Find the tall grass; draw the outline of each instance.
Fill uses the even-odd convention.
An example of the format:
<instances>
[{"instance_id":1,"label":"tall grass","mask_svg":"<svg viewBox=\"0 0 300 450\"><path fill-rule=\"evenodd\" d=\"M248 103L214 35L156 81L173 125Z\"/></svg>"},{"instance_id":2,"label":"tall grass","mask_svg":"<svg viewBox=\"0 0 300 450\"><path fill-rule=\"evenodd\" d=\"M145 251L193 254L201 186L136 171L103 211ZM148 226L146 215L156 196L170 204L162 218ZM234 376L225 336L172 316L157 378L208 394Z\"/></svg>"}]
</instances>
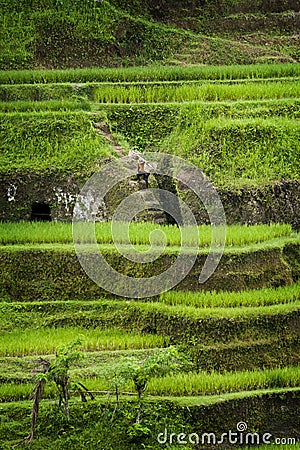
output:
<instances>
[{"instance_id":1,"label":"tall grass","mask_svg":"<svg viewBox=\"0 0 300 450\"><path fill-rule=\"evenodd\" d=\"M224 84L207 84L199 85L189 84L181 86L172 85L156 86L129 86L129 87L109 85L109 86L104 85L95 90L94 100L101 103L151 103L174 102L209 101L236 100L257 100L266 99L297 98L300 94L300 86L299 82L281 82L243 83L230 85Z\"/></svg>"},{"instance_id":2,"label":"tall grass","mask_svg":"<svg viewBox=\"0 0 300 450\"><path fill-rule=\"evenodd\" d=\"M212 308L221 307L225 308L232 307L238 307L242 306L247 307L263 306L288 303L300 300L300 282L275 289L273 288L268 288L239 292L228 292L224 291L218 292L203 292L197 293L186 291L187 292L173 291L166 292L160 295L159 301L168 305L184 305L199 308Z\"/></svg>"},{"instance_id":3,"label":"tall grass","mask_svg":"<svg viewBox=\"0 0 300 450\"><path fill-rule=\"evenodd\" d=\"M30 244L47 243L60 243L65 244L73 242L72 233L72 224L61 222L4 222L0 223L0 245L32 243ZM272 224L268 225L260 224L248 226L246 225L231 225L226 227L226 246L239 246L263 242L282 237L287 237L292 236L292 227L288 224ZM145 222L138 223L134 222L130 224L119 223L120 232L129 226L129 234L130 240L133 245L150 245L149 237L153 231L159 230L166 236L166 245L171 246L181 246L181 231L177 226L167 225L158 225L153 223ZM112 235L112 222L97 222L95 226L97 241L102 244L110 244L114 242L123 243L128 243L123 232L114 236L114 241ZM193 236L190 241L187 234L186 244L192 246L208 247L211 242L211 227L207 225L198 226L199 234L199 242L195 241ZM154 240L152 245L161 245L161 240Z\"/></svg>"},{"instance_id":4,"label":"tall grass","mask_svg":"<svg viewBox=\"0 0 300 450\"><path fill-rule=\"evenodd\" d=\"M60 101L77 102L82 104L83 110L89 107L88 101L97 101L103 103L136 103L147 102L151 103L168 102L195 101L206 100L210 101L229 98L244 98L241 91L244 85L246 98L272 98L270 90L274 84L274 98L290 97L295 98L297 89L290 89L296 84L297 78L285 78L230 80L210 80L160 81L118 82L114 83L106 82L39 84L12 84L0 85L0 99L4 102L25 101L40 102L53 100ZM3 108L10 105L3 104Z\"/></svg>"},{"instance_id":5,"label":"tall grass","mask_svg":"<svg viewBox=\"0 0 300 450\"><path fill-rule=\"evenodd\" d=\"M135 349L143 349L163 346L164 342L164 337L159 335L148 335L140 333L130 333L116 328L103 330L95 329L88 329L77 327L71 327L67 328L57 328L19 329L9 332L2 333L0 336L0 356L19 356L54 353L57 347L65 345L78 337L82 338L82 350L87 351L114 350Z\"/></svg>"},{"instance_id":6,"label":"tall grass","mask_svg":"<svg viewBox=\"0 0 300 450\"><path fill-rule=\"evenodd\" d=\"M217 395L227 393L256 390L271 389L287 387L291 388L300 386L300 367L295 367L292 366L283 368L263 370L235 372L204 372L199 373L193 372L182 372L178 374L172 374L162 377L157 377L149 380L146 393L150 395L167 396L184 396ZM90 389L101 390L108 389L108 386L100 376L85 380ZM133 392L134 389L132 383L128 383L123 389Z\"/></svg>"},{"instance_id":7,"label":"tall grass","mask_svg":"<svg viewBox=\"0 0 300 450\"><path fill-rule=\"evenodd\" d=\"M216 395L224 393L253 390L268 389L283 387L300 387L300 367L287 367L280 369L272 369L268 370L220 373L215 372L209 373L205 372L199 373L192 372L166 376L162 378L151 379L148 384L147 391L150 395L178 396L201 395Z\"/></svg>"},{"instance_id":8,"label":"tall grass","mask_svg":"<svg viewBox=\"0 0 300 450\"><path fill-rule=\"evenodd\" d=\"M66 100L81 100L78 98L79 92L79 87L82 84L62 83L55 84L34 84L0 85L0 98L2 102L25 101L37 102L53 100L59 101ZM85 91L89 91L89 86L85 84Z\"/></svg>"},{"instance_id":9,"label":"tall grass","mask_svg":"<svg viewBox=\"0 0 300 450\"><path fill-rule=\"evenodd\" d=\"M90 106L87 101L83 102L82 101L62 100L51 100L47 101L18 101L4 102L0 104L0 112L11 112L48 111L71 111L90 110Z\"/></svg>"},{"instance_id":10,"label":"tall grass","mask_svg":"<svg viewBox=\"0 0 300 450\"><path fill-rule=\"evenodd\" d=\"M34 388L34 385L31 383L17 384L19 383L2 383L0 386L0 402L20 401L27 400L31 399ZM54 398L57 393L57 388L53 385L46 385L44 393L42 398Z\"/></svg>"},{"instance_id":11,"label":"tall grass","mask_svg":"<svg viewBox=\"0 0 300 450\"><path fill-rule=\"evenodd\" d=\"M280 369L275 369L255 371L231 372L220 373L216 372L204 372L198 373L192 372L182 373L153 378L148 381L146 395L165 396L184 396L217 395L245 391L261 390L283 388L292 388L300 386L300 368L291 366ZM29 399L34 385L27 383L22 384L10 383L5 383L0 388L0 401L7 401ZM76 372L76 376L90 390L103 391L109 391L111 388L105 378L98 376L94 376L83 380L80 376L80 372ZM48 386L45 393L46 398L53 398L55 391L52 386ZM134 388L133 383L129 382L122 388L126 392L134 392Z\"/></svg>"},{"instance_id":12,"label":"tall grass","mask_svg":"<svg viewBox=\"0 0 300 450\"><path fill-rule=\"evenodd\" d=\"M78 69L56 70L22 70L0 71L0 84L7 84L34 83L54 83L71 81L71 82L130 81L184 80L199 80L204 79L208 80L223 79L247 79L260 78L283 77L299 76L300 72L300 68L298 64L285 63L287 64L278 63L280 64L263 64L218 66L194 66L190 67L170 66L156 66L117 68L100 68Z\"/></svg>"},{"instance_id":13,"label":"tall grass","mask_svg":"<svg viewBox=\"0 0 300 450\"><path fill-rule=\"evenodd\" d=\"M156 302L150 303L138 303L138 309L140 310L150 312L155 312L159 314L167 315L169 317L185 317L193 320L204 319L215 320L228 319L231 321L242 319L255 318L274 315L283 315L291 313L294 311L298 312L300 303L297 299L291 303L278 304L263 306L254 306L250 308L246 306L242 306L234 308L230 307L222 307L198 308L182 304L172 305L167 305L163 303Z\"/></svg>"},{"instance_id":14,"label":"tall grass","mask_svg":"<svg viewBox=\"0 0 300 450\"><path fill-rule=\"evenodd\" d=\"M198 117L203 116L206 120L216 117L225 117L228 119L251 118L257 117L257 118L274 116L288 117L289 119L300 117L300 99L269 99L267 100L251 100L247 101L241 100L237 101L207 102L196 102L183 104L179 111L182 118L186 115L191 117L192 114Z\"/></svg>"},{"instance_id":15,"label":"tall grass","mask_svg":"<svg viewBox=\"0 0 300 450\"><path fill-rule=\"evenodd\" d=\"M100 138L92 126L92 120L83 112L64 112L42 112L2 114L1 121L0 137L2 142L1 168L3 172L15 169L33 168L37 171L48 169L57 169L71 172L81 170L90 171L99 160L110 154L111 148L105 140Z\"/></svg>"}]
</instances>

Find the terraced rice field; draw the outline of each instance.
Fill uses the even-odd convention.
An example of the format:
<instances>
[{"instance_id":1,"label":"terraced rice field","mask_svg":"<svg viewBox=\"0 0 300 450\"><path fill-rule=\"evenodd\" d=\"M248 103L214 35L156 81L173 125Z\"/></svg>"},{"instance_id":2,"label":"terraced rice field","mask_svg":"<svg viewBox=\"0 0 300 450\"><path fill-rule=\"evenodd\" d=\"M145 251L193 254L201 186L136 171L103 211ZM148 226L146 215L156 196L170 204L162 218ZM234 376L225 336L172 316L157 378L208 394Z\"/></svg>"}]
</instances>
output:
<instances>
[{"instance_id":1,"label":"terraced rice field","mask_svg":"<svg viewBox=\"0 0 300 450\"><path fill-rule=\"evenodd\" d=\"M0 436L1 448L8 449L30 432L31 394L37 379L41 381L42 361L48 361L55 370L70 353L75 358L68 363L69 417L58 406L57 383L49 378L41 403L32 449L96 448L119 449L163 448L156 437L166 429L173 433L214 432L219 436L245 421L249 432L272 433L272 437L299 439L299 371L300 353L299 314L300 296L299 271L299 218L293 204L287 204L287 193L276 196L276 186L299 181L299 66L293 64L230 67L171 68L167 67L90 70L0 72L2 142L1 177L17 187L12 201L2 200L5 222L0 223L0 257L2 268L0 279L0 385L1 415ZM48 177L68 181L70 190L76 175L81 183L99 167L120 157L117 144L125 155L131 150L168 152L189 160L208 174L217 188L241 198L241 192L252 194L258 188L261 194L274 187L265 209L274 211L275 221L259 213L240 221L228 213L224 255L216 272L203 286L199 286L198 278L211 242L211 226L199 223L200 242L190 242L186 253L200 251L193 269L176 288L150 298L121 298L104 291L89 279L79 265L73 245L71 219L75 193L70 201L59 190L57 195L66 205L64 221L30 222L25 197L37 200ZM166 248L150 266L122 260L112 240L110 217L95 226L99 246L112 266L125 274L144 278L160 273L176 259L181 243L180 230L175 225L136 221L130 225L131 242L140 252L149 249L151 232L158 229L165 234ZM136 374L149 370L140 412ZM167 369L162 363L164 351L176 348L179 364ZM188 442L185 448L218 448L202 443ZM152 357L155 367L165 368L159 373L146 367ZM100 122L110 129L102 134L94 125ZM180 442L168 442L167 449L183 448ZM76 358L68 345L77 340ZM80 392L78 382L86 386L85 396ZM287 205L286 210L277 204L283 198ZM108 208L117 206L112 197ZM141 412L140 424L134 423Z\"/></svg>"}]
</instances>

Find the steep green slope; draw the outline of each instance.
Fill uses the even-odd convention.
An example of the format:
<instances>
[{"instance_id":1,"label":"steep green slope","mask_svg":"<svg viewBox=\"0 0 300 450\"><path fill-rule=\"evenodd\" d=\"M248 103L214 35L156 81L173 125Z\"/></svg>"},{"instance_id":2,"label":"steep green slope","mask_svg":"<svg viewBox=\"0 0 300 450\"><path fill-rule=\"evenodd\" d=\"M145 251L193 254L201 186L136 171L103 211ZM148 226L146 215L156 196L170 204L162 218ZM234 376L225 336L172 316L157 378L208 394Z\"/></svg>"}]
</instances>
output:
<instances>
[{"instance_id":1,"label":"steep green slope","mask_svg":"<svg viewBox=\"0 0 300 450\"><path fill-rule=\"evenodd\" d=\"M2 11L2 27L0 37L1 53L0 68L7 68L112 66L141 65L160 61L166 64L173 63L183 64L190 63L217 64L267 62L298 62L299 56L297 30L299 26L299 4L294 0L267 2L224 1L197 2L193 0L179 0L172 3L160 0L153 2L134 1L129 2L88 0L82 1L60 1L52 0L21 2L4 0Z\"/></svg>"}]
</instances>

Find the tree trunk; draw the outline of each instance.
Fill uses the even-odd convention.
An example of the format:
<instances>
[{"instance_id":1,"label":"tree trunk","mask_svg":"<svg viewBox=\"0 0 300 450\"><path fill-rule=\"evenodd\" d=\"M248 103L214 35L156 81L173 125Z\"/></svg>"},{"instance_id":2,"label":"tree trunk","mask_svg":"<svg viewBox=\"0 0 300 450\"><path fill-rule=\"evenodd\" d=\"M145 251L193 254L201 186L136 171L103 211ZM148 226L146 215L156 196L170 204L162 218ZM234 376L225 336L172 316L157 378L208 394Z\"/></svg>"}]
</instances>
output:
<instances>
[{"instance_id":1,"label":"tree trunk","mask_svg":"<svg viewBox=\"0 0 300 450\"><path fill-rule=\"evenodd\" d=\"M69 417L69 412L68 397L68 393L67 384L64 384L63 387L63 394L64 408L66 416Z\"/></svg>"},{"instance_id":2,"label":"tree trunk","mask_svg":"<svg viewBox=\"0 0 300 450\"><path fill-rule=\"evenodd\" d=\"M39 408L39 404L41 400L43 395L46 382L46 380L45 379L41 379L37 384L34 393L34 402L32 407L31 422L31 427L30 434L22 440L17 443L16 446L22 445L24 442L28 442L30 446L31 445L33 441L35 427L38 415ZM48 372L50 367L50 363L47 361L42 360L42 363L44 367L43 372L44 373Z\"/></svg>"},{"instance_id":3,"label":"tree trunk","mask_svg":"<svg viewBox=\"0 0 300 450\"><path fill-rule=\"evenodd\" d=\"M112 422L118 407L119 403L119 392L117 384L115 387L115 391L116 401L113 413L111 418L111 422Z\"/></svg>"},{"instance_id":4,"label":"tree trunk","mask_svg":"<svg viewBox=\"0 0 300 450\"><path fill-rule=\"evenodd\" d=\"M140 391L138 391L138 412L136 422L137 423L139 424L140 422L141 410L141 406L142 392Z\"/></svg>"},{"instance_id":5,"label":"tree trunk","mask_svg":"<svg viewBox=\"0 0 300 450\"><path fill-rule=\"evenodd\" d=\"M37 419L39 408L39 404L43 395L44 389L46 382L45 380L41 380L38 384L34 395L34 401L32 409L31 425L31 429L29 437L29 444L32 444L33 439L34 435L34 430Z\"/></svg>"}]
</instances>

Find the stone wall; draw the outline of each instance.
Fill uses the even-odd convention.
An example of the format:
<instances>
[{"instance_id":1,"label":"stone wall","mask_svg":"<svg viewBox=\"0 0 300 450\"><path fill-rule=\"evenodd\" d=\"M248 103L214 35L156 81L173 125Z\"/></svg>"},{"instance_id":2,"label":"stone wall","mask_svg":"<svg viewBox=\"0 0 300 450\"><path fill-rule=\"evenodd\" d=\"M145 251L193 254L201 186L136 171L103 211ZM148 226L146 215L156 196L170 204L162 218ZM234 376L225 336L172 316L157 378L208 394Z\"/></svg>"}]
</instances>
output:
<instances>
[{"instance_id":1,"label":"stone wall","mask_svg":"<svg viewBox=\"0 0 300 450\"><path fill-rule=\"evenodd\" d=\"M86 179L82 176L61 174L57 172L40 175L36 173L21 173L13 172L12 174L0 175L0 221L26 221L31 219L32 206L35 202L49 204L51 211L51 220L71 221L77 196ZM232 224L279 223L290 223L296 230L300 229L300 211L299 207L300 189L300 181L285 181L259 188L244 188L237 190L218 189L219 194L225 210L227 224ZM132 180L114 188L105 198L97 215L97 220L110 220L118 204L127 196L145 187L143 183L139 185ZM194 193L183 185L178 185L179 196L191 209L199 224L209 223L207 214L201 202ZM158 213L140 214L140 220L149 220L170 223L169 218L160 215L158 220ZM170 190L169 184L158 186L155 177L150 177L150 187Z\"/></svg>"}]
</instances>

